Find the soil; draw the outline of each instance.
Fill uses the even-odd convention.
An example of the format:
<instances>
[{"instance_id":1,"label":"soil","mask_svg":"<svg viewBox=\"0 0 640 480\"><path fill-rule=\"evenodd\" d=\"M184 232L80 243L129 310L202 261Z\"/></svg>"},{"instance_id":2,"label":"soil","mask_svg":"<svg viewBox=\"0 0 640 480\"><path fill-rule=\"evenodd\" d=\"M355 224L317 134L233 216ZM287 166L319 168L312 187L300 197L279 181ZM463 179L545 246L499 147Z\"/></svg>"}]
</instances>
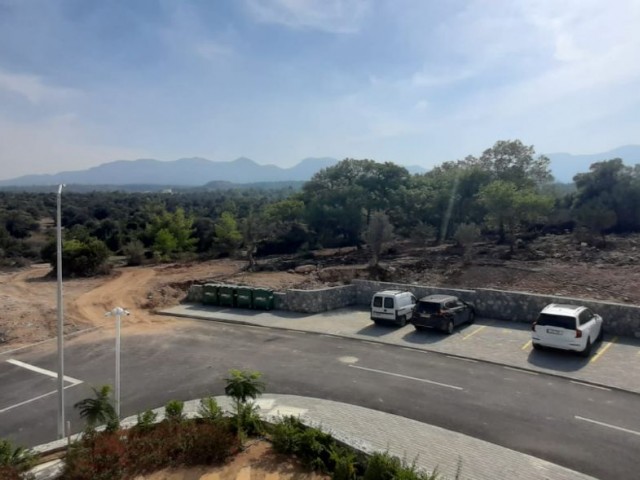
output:
<instances>
[{"instance_id":1,"label":"soil","mask_svg":"<svg viewBox=\"0 0 640 480\"><path fill-rule=\"evenodd\" d=\"M268 442L261 441L253 444L237 455L228 463L219 467L210 467L202 466L198 467L161 470L150 475L136 477L135 480L277 480L281 479L304 480L325 480L331 477L308 472L294 459L275 453Z\"/></svg>"},{"instance_id":2,"label":"soil","mask_svg":"<svg viewBox=\"0 0 640 480\"><path fill-rule=\"evenodd\" d=\"M113 329L113 320L104 318L104 313L117 306L130 309L132 314L127 320L127 328L143 331L165 327L172 322L170 318L154 315L155 310L180 303L191 284L212 281L258 286L280 291L292 288L309 289L346 284L355 278L371 278L402 283L468 288L493 288L603 300L640 305L640 236L608 237L606 246L598 248L579 242L570 235L547 235L519 245L511 252L509 246L486 242L473 245L465 262L462 248L452 245L428 246L409 242L395 243L383 256L379 267L373 269L368 263L370 256L366 249L349 248L320 250L302 255L284 255L258 259L258 272L247 272L245 261L229 259L135 267L120 267L108 276L63 281L65 330L69 333L100 326ZM49 265L37 264L17 271L0 273L0 352L55 337L56 333L56 280L49 276Z\"/></svg>"}]
</instances>

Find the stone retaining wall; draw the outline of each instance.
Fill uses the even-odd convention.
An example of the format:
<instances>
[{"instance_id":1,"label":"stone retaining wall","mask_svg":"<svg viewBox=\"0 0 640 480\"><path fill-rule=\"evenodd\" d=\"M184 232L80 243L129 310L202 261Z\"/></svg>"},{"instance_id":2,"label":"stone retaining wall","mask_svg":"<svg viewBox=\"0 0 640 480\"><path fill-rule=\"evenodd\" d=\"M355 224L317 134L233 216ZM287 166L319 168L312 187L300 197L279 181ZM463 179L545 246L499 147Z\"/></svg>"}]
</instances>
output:
<instances>
[{"instance_id":1,"label":"stone retaining wall","mask_svg":"<svg viewBox=\"0 0 640 480\"><path fill-rule=\"evenodd\" d=\"M356 290L357 286L352 285L341 286L314 290L301 290L291 289L283 293L279 292L275 292L275 309L307 313L317 313L350 306L354 304Z\"/></svg>"},{"instance_id":2,"label":"stone retaining wall","mask_svg":"<svg viewBox=\"0 0 640 480\"><path fill-rule=\"evenodd\" d=\"M603 317L606 332L610 334L640 338L640 306L555 296L487 289L465 290L354 279L350 285L312 290L290 290L275 293L275 309L305 313L317 313L354 305L369 306L374 292L392 289L411 292L418 298L433 294L454 295L465 301L473 303L479 316L494 319L529 323L533 321L544 306L550 303L557 303L585 305ZM202 302L202 287L193 285L189 290L187 301Z\"/></svg>"}]
</instances>

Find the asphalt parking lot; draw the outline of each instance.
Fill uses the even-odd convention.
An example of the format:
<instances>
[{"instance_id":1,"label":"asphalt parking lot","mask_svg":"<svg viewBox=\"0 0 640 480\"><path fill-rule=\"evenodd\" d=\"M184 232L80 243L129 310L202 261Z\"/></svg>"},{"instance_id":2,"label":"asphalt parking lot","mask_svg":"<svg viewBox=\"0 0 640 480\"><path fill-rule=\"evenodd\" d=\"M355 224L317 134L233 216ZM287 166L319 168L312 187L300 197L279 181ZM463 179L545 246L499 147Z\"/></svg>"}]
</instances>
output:
<instances>
[{"instance_id":1,"label":"asphalt parking lot","mask_svg":"<svg viewBox=\"0 0 640 480\"><path fill-rule=\"evenodd\" d=\"M485 361L503 365L507 368L515 368L532 375L543 373L567 377L579 382L587 382L603 388L615 388L640 393L640 339L605 335L604 341L594 346L591 356L585 359L571 352L547 350L537 351L532 348L530 327L526 324L480 318L472 325L465 325L456 329L451 336L435 331L417 332L411 324L403 327L375 325L370 319L368 310L360 308L347 308L316 314L302 314L276 311L266 312L185 304L165 310L161 314L208 320L213 320L303 331L327 335L334 335L368 341L437 352L457 357L464 361Z\"/></svg>"}]
</instances>

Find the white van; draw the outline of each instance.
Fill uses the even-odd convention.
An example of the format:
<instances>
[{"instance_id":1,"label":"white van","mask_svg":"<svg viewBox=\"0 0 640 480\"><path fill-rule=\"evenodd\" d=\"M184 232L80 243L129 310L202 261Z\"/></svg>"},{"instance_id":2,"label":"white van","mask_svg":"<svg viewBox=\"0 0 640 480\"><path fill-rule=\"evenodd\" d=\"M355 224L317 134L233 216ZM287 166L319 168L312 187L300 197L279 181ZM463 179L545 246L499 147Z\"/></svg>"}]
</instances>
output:
<instances>
[{"instance_id":1,"label":"white van","mask_svg":"<svg viewBox=\"0 0 640 480\"><path fill-rule=\"evenodd\" d=\"M416 302L416 297L409 292L404 292L397 290L387 290L375 293L371 302L371 319L376 323L383 321L394 322L401 326L405 325L407 321L411 319Z\"/></svg>"}]
</instances>

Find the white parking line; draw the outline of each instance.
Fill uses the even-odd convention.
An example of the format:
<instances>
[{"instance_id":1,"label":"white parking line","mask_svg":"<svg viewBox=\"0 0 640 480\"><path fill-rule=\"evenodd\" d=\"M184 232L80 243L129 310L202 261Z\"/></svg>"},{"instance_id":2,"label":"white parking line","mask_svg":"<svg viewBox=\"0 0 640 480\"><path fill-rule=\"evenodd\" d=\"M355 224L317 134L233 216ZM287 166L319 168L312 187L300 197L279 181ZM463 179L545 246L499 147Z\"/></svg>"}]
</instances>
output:
<instances>
[{"instance_id":1,"label":"white parking line","mask_svg":"<svg viewBox=\"0 0 640 480\"><path fill-rule=\"evenodd\" d=\"M55 372L48 370L13 359L8 359L7 362L8 363L39 373L50 377L57 378L58 376L57 372ZM63 376L64 380L75 385L82 383L82 381L68 376Z\"/></svg>"},{"instance_id":2,"label":"white parking line","mask_svg":"<svg viewBox=\"0 0 640 480\"><path fill-rule=\"evenodd\" d=\"M47 393L16 404L10 406L0 410L0 414L21 406L25 405L43 398L58 392L58 390L54 390ZM77 385L75 382L74 384L70 385L64 387L65 390L69 388L73 387Z\"/></svg>"},{"instance_id":3,"label":"white parking line","mask_svg":"<svg viewBox=\"0 0 640 480\"><path fill-rule=\"evenodd\" d=\"M611 391L611 389L604 387L590 384L572 380L570 382L574 384L585 386L589 387L606 391Z\"/></svg>"},{"instance_id":4,"label":"white parking line","mask_svg":"<svg viewBox=\"0 0 640 480\"><path fill-rule=\"evenodd\" d=\"M502 368L509 370L521 373L523 373L531 375L539 375L538 373L521 369L505 366Z\"/></svg>"},{"instance_id":5,"label":"white parking line","mask_svg":"<svg viewBox=\"0 0 640 480\"><path fill-rule=\"evenodd\" d=\"M613 429L627 433L635 435L640 436L640 432L613 425L602 422L587 418L579 416L574 416L575 419L580 420Z\"/></svg>"},{"instance_id":6,"label":"white parking line","mask_svg":"<svg viewBox=\"0 0 640 480\"><path fill-rule=\"evenodd\" d=\"M347 365L350 367L381 374L383 374L397 377L426 383L440 386L457 390L463 390L463 388L458 386L451 385L420 378L408 376L391 372L384 371L365 367L354 365Z\"/></svg>"}]
</instances>

